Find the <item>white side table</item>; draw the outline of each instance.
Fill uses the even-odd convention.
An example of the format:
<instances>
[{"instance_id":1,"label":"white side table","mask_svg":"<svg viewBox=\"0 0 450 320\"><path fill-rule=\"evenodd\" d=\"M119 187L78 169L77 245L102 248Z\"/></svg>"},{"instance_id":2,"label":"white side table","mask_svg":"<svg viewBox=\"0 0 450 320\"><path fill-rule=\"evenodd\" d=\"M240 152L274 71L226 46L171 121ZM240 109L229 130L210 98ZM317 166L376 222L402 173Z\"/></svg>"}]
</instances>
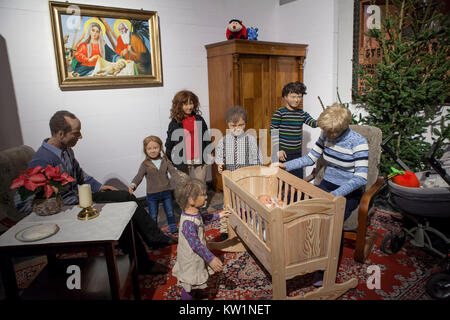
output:
<instances>
[{"instance_id":1,"label":"white side table","mask_svg":"<svg viewBox=\"0 0 450 320\"><path fill-rule=\"evenodd\" d=\"M77 219L77 215L81 209L77 206L65 207L62 212L49 216L39 216L33 213L23 219L0 236L0 269L3 279L7 299L19 299L18 289L14 270L12 262L12 258L16 256L26 256L44 254L52 255L59 253L80 251L92 248L100 248L104 251L109 278L109 282L112 299L120 299L120 283L115 246L123 232L130 232L133 250L129 253L130 265L129 275L131 274L135 299L139 300L140 298L133 226L131 219L137 206L136 202L121 202L95 205L99 212L99 216L91 220L83 221ZM59 226L59 230L56 234L41 240L30 242L23 242L16 239L15 235L24 228L43 223L55 223Z\"/></svg>"}]
</instances>

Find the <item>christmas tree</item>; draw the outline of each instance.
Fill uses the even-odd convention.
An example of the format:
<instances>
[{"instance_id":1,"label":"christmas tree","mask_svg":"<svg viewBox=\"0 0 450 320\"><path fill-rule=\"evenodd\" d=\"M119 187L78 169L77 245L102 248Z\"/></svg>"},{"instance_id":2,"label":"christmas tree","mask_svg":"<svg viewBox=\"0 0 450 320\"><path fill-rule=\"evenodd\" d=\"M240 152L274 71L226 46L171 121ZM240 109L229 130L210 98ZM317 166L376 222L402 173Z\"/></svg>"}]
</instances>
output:
<instances>
[{"instance_id":1,"label":"christmas tree","mask_svg":"<svg viewBox=\"0 0 450 320\"><path fill-rule=\"evenodd\" d=\"M371 29L366 35L375 39L379 45L382 54L381 61L375 65L371 73L364 68L356 68L358 75L364 84L364 89L353 94L358 107L365 109L368 115L360 120L360 123L379 127L383 133L383 139L397 132L401 133L397 139L392 141L390 146L402 160L414 171L421 171L430 167L423 159L431 144L426 141L426 132L431 129L432 137L448 143L450 133L448 107L443 106L449 98L449 72L450 68L449 49L450 20L441 7L444 1L428 0L395 0L386 2L385 11L379 29ZM395 163L388 155L383 153L380 168L381 174L387 174Z\"/></svg>"}]
</instances>

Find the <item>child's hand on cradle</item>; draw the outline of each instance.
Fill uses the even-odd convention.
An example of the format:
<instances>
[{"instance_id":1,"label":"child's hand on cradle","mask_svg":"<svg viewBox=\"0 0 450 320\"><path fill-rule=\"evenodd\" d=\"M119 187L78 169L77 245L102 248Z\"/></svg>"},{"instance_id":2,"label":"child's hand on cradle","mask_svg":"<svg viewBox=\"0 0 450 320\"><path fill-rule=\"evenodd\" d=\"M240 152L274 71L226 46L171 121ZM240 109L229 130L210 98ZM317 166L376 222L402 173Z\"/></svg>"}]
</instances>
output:
<instances>
[{"instance_id":1,"label":"child's hand on cradle","mask_svg":"<svg viewBox=\"0 0 450 320\"><path fill-rule=\"evenodd\" d=\"M285 169L286 167L287 166L283 163L277 162L273 163L271 163L270 167L273 168L279 167L280 168Z\"/></svg>"},{"instance_id":2,"label":"child's hand on cradle","mask_svg":"<svg viewBox=\"0 0 450 320\"><path fill-rule=\"evenodd\" d=\"M230 216L231 213L228 211L223 211L219 213L219 217L221 218Z\"/></svg>"},{"instance_id":3,"label":"child's hand on cradle","mask_svg":"<svg viewBox=\"0 0 450 320\"><path fill-rule=\"evenodd\" d=\"M268 208L272 208L276 206L275 205L272 200L270 196L265 194L263 195L258 196L258 200L268 207Z\"/></svg>"},{"instance_id":4,"label":"child's hand on cradle","mask_svg":"<svg viewBox=\"0 0 450 320\"><path fill-rule=\"evenodd\" d=\"M224 164L219 164L218 167L218 172L221 174L223 172Z\"/></svg>"},{"instance_id":5,"label":"child's hand on cradle","mask_svg":"<svg viewBox=\"0 0 450 320\"><path fill-rule=\"evenodd\" d=\"M220 259L216 257L214 257L214 258L209 264L210 267L216 272L221 272L223 268L223 265Z\"/></svg>"},{"instance_id":6,"label":"child's hand on cradle","mask_svg":"<svg viewBox=\"0 0 450 320\"><path fill-rule=\"evenodd\" d=\"M283 150L281 150L277 152L277 154L278 158L282 161L286 161L286 156L287 158L285 151Z\"/></svg>"}]
</instances>

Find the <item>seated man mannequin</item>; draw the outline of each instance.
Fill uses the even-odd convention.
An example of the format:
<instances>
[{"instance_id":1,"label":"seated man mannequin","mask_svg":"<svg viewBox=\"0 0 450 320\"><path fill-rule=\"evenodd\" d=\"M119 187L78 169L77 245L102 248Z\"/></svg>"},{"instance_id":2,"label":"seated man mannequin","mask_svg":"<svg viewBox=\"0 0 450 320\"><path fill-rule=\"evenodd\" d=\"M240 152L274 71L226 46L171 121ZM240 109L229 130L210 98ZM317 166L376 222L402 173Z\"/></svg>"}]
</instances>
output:
<instances>
[{"instance_id":1,"label":"seated man mannequin","mask_svg":"<svg viewBox=\"0 0 450 320\"><path fill-rule=\"evenodd\" d=\"M93 191L93 201L99 203L115 202L136 201L135 197L124 190L123 191L111 186L103 185L94 178L84 172L75 158L72 148L76 145L77 141L82 138L81 129L81 122L75 115L67 111L58 111L51 118L50 123L51 137L44 140L41 146L34 155L28 167L40 166L45 167L48 165L55 166L60 166L61 173L66 172L76 180L68 185L68 189L61 193L65 205L78 205L78 185L85 184L90 184ZM150 274L167 272L168 268L152 261L148 259L148 255L144 245L139 239L138 233L144 242L150 247L161 247L176 243L176 240L165 235L158 227L144 208L139 204L132 218L135 228L137 232L135 241L138 264L140 273L150 273ZM26 213L31 211L31 197L28 201L17 204L18 210ZM124 233L119 240L119 245L125 252L129 252L128 239L124 239Z\"/></svg>"}]
</instances>

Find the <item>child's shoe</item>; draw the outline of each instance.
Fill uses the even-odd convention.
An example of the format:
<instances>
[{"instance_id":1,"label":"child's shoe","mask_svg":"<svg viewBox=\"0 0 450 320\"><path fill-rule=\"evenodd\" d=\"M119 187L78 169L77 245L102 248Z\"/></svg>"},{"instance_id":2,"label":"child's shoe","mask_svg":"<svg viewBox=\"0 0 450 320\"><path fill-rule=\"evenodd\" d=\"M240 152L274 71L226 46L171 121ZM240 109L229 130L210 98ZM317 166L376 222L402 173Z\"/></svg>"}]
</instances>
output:
<instances>
[{"instance_id":1,"label":"child's shoe","mask_svg":"<svg viewBox=\"0 0 450 320\"><path fill-rule=\"evenodd\" d=\"M220 236L220 241L224 241L228 239L229 236L228 233L221 233Z\"/></svg>"},{"instance_id":2,"label":"child's shoe","mask_svg":"<svg viewBox=\"0 0 450 320\"><path fill-rule=\"evenodd\" d=\"M318 270L320 271L316 271L313 278L313 286L317 288L323 286L323 281L324 271Z\"/></svg>"},{"instance_id":3,"label":"child's shoe","mask_svg":"<svg viewBox=\"0 0 450 320\"><path fill-rule=\"evenodd\" d=\"M181 296L181 300L193 300L192 296L183 289L182 288Z\"/></svg>"},{"instance_id":4,"label":"child's shoe","mask_svg":"<svg viewBox=\"0 0 450 320\"><path fill-rule=\"evenodd\" d=\"M195 289L190 292L191 295L193 300L208 300L209 298L209 297L205 290L199 289Z\"/></svg>"},{"instance_id":5,"label":"child's shoe","mask_svg":"<svg viewBox=\"0 0 450 320\"><path fill-rule=\"evenodd\" d=\"M176 225L169 225L169 227L170 233L175 234L173 233L178 233L178 229Z\"/></svg>"}]
</instances>

